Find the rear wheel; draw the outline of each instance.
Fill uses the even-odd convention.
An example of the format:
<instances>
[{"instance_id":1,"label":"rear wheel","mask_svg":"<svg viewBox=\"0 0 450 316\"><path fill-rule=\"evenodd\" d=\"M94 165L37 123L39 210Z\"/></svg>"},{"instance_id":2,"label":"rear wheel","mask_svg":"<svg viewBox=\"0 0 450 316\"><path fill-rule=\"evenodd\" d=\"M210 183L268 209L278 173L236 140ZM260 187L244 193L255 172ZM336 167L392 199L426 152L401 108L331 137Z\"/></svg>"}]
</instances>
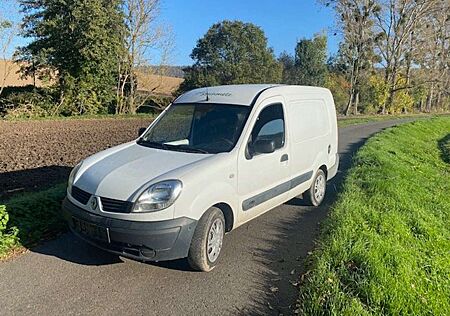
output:
<instances>
[{"instance_id":1,"label":"rear wheel","mask_svg":"<svg viewBox=\"0 0 450 316\"><path fill-rule=\"evenodd\" d=\"M310 188L309 189L309 190L304 193L305 198L309 205L318 206L323 202L325 196L326 190L326 176L323 170L319 169L314 178Z\"/></svg>"},{"instance_id":2,"label":"rear wheel","mask_svg":"<svg viewBox=\"0 0 450 316\"><path fill-rule=\"evenodd\" d=\"M209 271L213 269L218 261L222 247L225 230L225 221L224 216L221 210L215 207L212 207L202 216L198 223L191 242L188 257L188 262L193 269L201 271Z\"/></svg>"}]
</instances>

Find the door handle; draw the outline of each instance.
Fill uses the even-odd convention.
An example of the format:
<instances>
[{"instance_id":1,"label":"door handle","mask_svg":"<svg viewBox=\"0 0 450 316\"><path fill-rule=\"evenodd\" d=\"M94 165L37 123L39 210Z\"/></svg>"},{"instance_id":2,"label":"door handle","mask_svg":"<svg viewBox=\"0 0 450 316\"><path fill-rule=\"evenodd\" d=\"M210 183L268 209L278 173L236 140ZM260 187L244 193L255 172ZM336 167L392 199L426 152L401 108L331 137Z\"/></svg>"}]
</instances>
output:
<instances>
[{"instance_id":1,"label":"door handle","mask_svg":"<svg viewBox=\"0 0 450 316\"><path fill-rule=\"evenodd\" d=\"M283 154L281 157L280 162L283 162L288 161L289 157L288 159L288 154Z\"/></svg>"}]
</instances>

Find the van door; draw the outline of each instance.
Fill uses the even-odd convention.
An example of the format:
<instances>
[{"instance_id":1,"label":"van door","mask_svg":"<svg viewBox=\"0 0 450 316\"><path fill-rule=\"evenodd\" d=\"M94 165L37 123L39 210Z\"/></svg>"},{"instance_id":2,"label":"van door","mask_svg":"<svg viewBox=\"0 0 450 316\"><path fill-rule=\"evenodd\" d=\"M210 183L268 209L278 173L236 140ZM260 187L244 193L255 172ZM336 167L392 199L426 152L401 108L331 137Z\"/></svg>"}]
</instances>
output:
<instances>
[{"instance_id":1,"label":"van door","mask_svg":"<svg viewBox=\"0 0 450 316\"><path fill-rule=\"evenodd\" d=\"M238 189L240 200L241 212L239 221L242 223L284 202L282 199L290 188L289 151L288 133L287 132L286 108L283 101L280 97L275 97L267 100L261 105L258 113L252 117L251 128L246 133L245 138L247 142L246 146L240 150L238 162Z\"/></svg>"},{"instance_id":2,"label":"van door","mask_svg":"<svg viewBox=\"0 0 450 316\"><path fill-rule=\"evenodd\" d=\"M289 101L288 110L290 115L288 119L291 123L290 133L291 139L291 170L293 178L302 178L308 180L312 179L316 170L320 165L328 162L328 149L331 144L330 139L331 127L326 105L324 100L318 99L307 99L303 100L295 100ZM301 182L297 189L299 194L311 186L309 181Z\"/></svg>"}]
</instances>

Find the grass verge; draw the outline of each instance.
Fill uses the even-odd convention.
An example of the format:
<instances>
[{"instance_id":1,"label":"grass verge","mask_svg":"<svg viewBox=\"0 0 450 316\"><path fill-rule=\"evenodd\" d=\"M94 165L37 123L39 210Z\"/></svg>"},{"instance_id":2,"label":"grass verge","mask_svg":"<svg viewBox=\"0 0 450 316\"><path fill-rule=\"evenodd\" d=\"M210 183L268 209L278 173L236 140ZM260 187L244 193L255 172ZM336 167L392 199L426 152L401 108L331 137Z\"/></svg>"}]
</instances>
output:
<instances>
[{"instance_id":1,"label":"grass verge","mask_svg":"<svg viewBox=\"0 0 450 316\"><path fill-rule=\"evenodd\" d=\"M387 115L383 115L349 116L348 117L342 116L338 116L338 126L343 127L361 124L381 121L401 119L412 118L428 118L438 116L446 116L450 115L449 113L435 113L431 114L427 113L418 113L414 114L405 114Z\"/></svg>"},{"instance_id":2,"label":"grass verge","mask_svg":"<svg viewBox=\"0 0 450 316\"><path fill-rule=\"evenodd\" d=\"M444 315L450 311L450 169L449 161L450 139L450 117L443 117L429 120L423 120L388 129L369 140L355 157L354 164L345 181L344 188L328 219L324 224L318 247L310 259L308 272L302 276L298 306L300 314L317 315Z\"/></svg>"},{"instance_id":3,"label":"grass verge","mask_svg":"<svg viewBox=\"0 0 450 316\"><path fill-rule=\"evenodd\" d=\"M4 260L21 249L30 247L34 245L38 242L53 237L58 233L65 230L66 227L61 215L61 204L66 192L66 184L61 184L44 191L29 193L22 195L13 197L5 202L0 203L0 260Z\"/></svg>"},{"instance_id":4,"label":"grass verge","mask_svg":"<svg viewBox=\"0 0 450 316\"><path fill-rule=\"evenodd\" d=\"M0 118L0 121L5 121L9 122L16 121L49 121L72 120L86 120L109 119L154 119L158 116L154 114L138 113L140 114L126 114L122 115L114 114L80 115L68 116L67 117L61 116L38 117L28 118L16 118L8 119ZM422 118L445 115L450 115L450 113L436 113L432 114L424 113L416 113L417 114L371 115L356 115L358 116L351 115L347 117L345 116L338 116L338 123L339 127L344 127L348 126L380 121L410 118Z\"/></svg>"}]
</instances>

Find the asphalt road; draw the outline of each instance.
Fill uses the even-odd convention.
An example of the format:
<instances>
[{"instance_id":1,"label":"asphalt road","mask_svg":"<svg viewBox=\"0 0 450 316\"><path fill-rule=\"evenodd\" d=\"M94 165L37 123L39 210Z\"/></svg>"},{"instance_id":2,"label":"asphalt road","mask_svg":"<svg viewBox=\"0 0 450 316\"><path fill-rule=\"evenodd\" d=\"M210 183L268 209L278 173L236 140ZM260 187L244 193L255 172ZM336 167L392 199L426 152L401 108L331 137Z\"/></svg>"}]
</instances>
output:
<instances>
[{"instance_id":1,"label":"asphalt road","mask_svg":"<svg viewBox=\"0 0 450 316\"><path fill-rule=\"evenodd\" d=\"M297 296L297 290L294 284L304 270L304 261L313 247L320 223L326 216L330 205L335 199L351 161L352 154L372 135L382 129L403 122L396 120L349 127L339 130L340 141L339 150L341 157L340 173L328 185L327 199L320 208L303 207L301 199L295 199L240 227L226 236L220 264L210 273L195 272L190 270L185 260L153 264L137 262L108 254L85 243L68 233L55 240L46 243L11 261L0 263L0 315L53 314L84 314L107 315L115 314L152 315L229 315L292 314Z\"/></svg>"}]
</instances>

